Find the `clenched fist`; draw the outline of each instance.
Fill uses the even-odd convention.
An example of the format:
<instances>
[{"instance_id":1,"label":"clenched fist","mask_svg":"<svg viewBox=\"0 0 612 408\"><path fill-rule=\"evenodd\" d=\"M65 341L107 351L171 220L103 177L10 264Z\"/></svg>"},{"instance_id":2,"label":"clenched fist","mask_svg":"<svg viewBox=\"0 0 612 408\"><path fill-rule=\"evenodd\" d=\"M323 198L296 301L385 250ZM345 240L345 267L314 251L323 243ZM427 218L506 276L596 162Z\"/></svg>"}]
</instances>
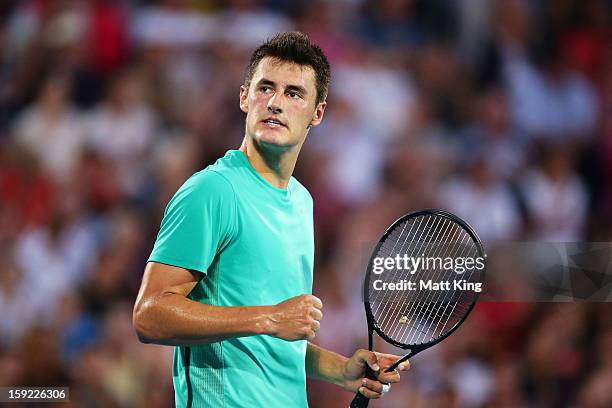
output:
<instances>
[{"instance_id":1,"label":"clenched fist","mask_svg":"<svg viewBox=\"0 0 612 408\"><path fill-rule=\"evenodd\" d=\"M320 321L322 318L322 301L313 295L300 295L284 301L272 307L269 317L270 325L269 335L290 341L303 340L312 340L320 327Z\"/></svg>"}]
</instances>

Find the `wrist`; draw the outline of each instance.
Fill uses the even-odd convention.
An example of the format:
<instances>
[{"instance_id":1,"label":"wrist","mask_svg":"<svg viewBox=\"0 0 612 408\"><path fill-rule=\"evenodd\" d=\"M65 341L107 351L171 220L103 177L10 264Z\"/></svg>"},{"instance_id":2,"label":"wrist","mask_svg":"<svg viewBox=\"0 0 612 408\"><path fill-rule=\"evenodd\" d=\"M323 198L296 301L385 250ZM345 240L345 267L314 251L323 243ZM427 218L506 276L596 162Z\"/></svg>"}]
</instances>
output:
<instances>
[{"instance_id":1,"label":"wrist","mask_svg":"<svg viewBox=\"0 0 612 408\"><path fill-rule=\"evenodd\" d=\"M349 362L349 358L347 358L343 356L340 357L342 357L342 361L339 365L340 368L339 373L339 379L337 383L336 384L340 386L346 390L350 390L348 382L350 381L347 374L347 366Z\"/></svg>"},{"instance_id":2,"label":"wrist","mask_svg":"<svg viewBox=\"0 0 612 408\"><path fill-rule=\"evenodd\" d=\"M274 318L275 312L275 306L261 306L262 310L258 314L255 325L256 329L256 334L261 335L267 335L274 336L278 333L277 326L277 319Z\"/></svg>"},{"instance_id":3,"label":"wrist","mask_svg":"<svg viewBox=\"0 0 612 408\"><path fill-rule=\"evenodd\" d=\"M349 359L337 353L322 348L310 342L309 341L308 346L306 359L307 363L307 373L310 377L328 382L348 390L349 380L346 369Z\"/></svg>"}]
</instances>

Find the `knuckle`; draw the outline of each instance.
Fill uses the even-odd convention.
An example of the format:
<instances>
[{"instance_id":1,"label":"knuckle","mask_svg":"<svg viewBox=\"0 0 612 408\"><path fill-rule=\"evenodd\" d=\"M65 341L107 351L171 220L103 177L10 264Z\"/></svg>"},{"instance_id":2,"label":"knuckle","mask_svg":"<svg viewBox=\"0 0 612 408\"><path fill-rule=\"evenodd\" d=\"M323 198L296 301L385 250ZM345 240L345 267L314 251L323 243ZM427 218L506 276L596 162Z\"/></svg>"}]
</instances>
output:
<instances>
[{"instance_id":1,"label":"knuckle","mask_svg":"<svg viewBox=\"0 0 612 408\"><path fill-rule=\"evenodd\" d=\"M367 386L368 386L369 389L375 392L378 392L382 391L382 384L376 381L370 381Z\"/></svg>"},{"instance_id":2,"label":"knuckle","mask_svg":"<svg viewBox=\"0 0 612 408\"><path fill-rule=\"evenodd\" d=\"M369 388L362 387L362 394L370 399L376 399L380 397L380 394L368 389Z\"/></svg>"}]
</instances>

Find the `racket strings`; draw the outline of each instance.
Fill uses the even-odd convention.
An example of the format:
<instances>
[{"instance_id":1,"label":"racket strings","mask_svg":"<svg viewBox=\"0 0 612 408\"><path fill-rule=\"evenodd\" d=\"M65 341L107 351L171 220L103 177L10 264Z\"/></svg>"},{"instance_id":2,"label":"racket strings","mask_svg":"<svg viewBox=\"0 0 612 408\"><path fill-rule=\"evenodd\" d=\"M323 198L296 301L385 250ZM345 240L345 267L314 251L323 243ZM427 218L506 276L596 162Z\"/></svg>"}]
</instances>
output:
<instances>
[{"instance_id":1,"label":"racket strings","mask_svg":"<svg viewBox=\"0 0 612 408\"><path fill-rule=\"evenodd\" d=\"M436 322L432 332L432 338L436 338L436 332L439 328L444 331L450 320L456 307L461 301L452 298L457 295L457 289L453 292L448 292L442 291L437 294L433 292L428 297L425 302L426 307L423 311L423 319L427 322ZM465 248L464 246L469 237L463 230L464 237L458 248ZM431 302L439 302L444 308L440 307L436 308L436 304ZM446 312L450 305L453 305L451 310L447 315ZM410 341L419 341L423 339L415 338ZM467 255L463 250L461 254L462 257ZM444 316L448 316L441 326ZM451 275L455 271L450 271ZM442 271L439 274L444 275ZM462 293L458 292L460 296Z\"/></svg>"},{"instance_id":2,"label":"racket strings","mask_svg":"<svg viewBox=\"0 0 612 408\"><path fill-rule=\"evenodd\" d=\"M394 340L404 344L416 344L429 342L443 335L453 328L467 312L474 297L473 291L455 290L420 290L408 295L402 290L382 290L371 293L370 301L374 318L381 330ZM410 219L389 233L386 240L380 245L377 256L385 258L406 255L410 258L422 256L437 258L477 257L479 253L478 247L469 234L454 221L446 217L434 215L425 215ZM454 269L435 268L425 271L408 271L397 267L377 277L386 282L398 282L403 280L416 283L421 280L429 280L439 282L458 277ZM479 281L475 268L467 268L462 277L467 282ZM371 284L368 290L372 291Z\"/></svg>"},{"instance_id":3,"label":"racket strings","mask_svg":"<svg viewBox=\"0 0 612 408\"><path fill-rule=\"evenodd\" d=\"M382 304L380 327L386 332L390 329L389 325L396 321L397 315L402 312L404 299L396 293L391 292L390 294L386 291L382 291L379 299L374 299L375 302L378 302L377 309L374 313L377 320L376 315ZM423 221L427 218L421 216L417 226L416 220L413 222L403 242L401 241L402 233L394 243L392 250L386 255L392 257L403 252L405 244L411 236L412 230L416 224L416 231L418 231L422 226L424 231L428 230L429 218L423 227ZM399 269L395 269L394 272L389 271L393 276L387 280L393 282L397 281L398 275L403 273ZM398 242L402 242L400 250L394 251ZM414 237L410 240L418 243L421 242ZM410 255L411 256L415 255L413 251ZM394 241L387 240L385 243ZM416 250L417 246L412 249Z\"/></svg>"},{"instance_id":4,"label":"racket strings","mask_svg":"<svg viewBox=\"0 0 612 408\"><path fill-rule=\"evenodd\" d=\"M404 331L402 337L411 344L427 342L441 335L456 324L464 314L460 313L455 314L456 306L461 303L462 296L466 302L469 302L473 296L466 297L463 291L454 290L453 292L446 290L436 292L432 291L426 292L428 296L424 301L420 302L416 310L411 311L416 315L417 323L427 329L429 336L421 336L413 329L409 331ZM438 274L434 274L433 281L440 281L442 277L450 275L441 269ZM454 253L449 255L458 256L463 256L467 255L464 249L461 254ZM458 248L464 248L465 239ZM452 270L450 274L455 274ZM459 294L459 299L456 298Z\"/></svg>"},{"instance_id":5,"label":"racket strings","mask_svg":"<svg viewBox=\"0 0 612 408\"><path fill-rule=\"evenodd\" d=\"M432 318L431 312L441 309L431 302L437 301L433 297L435 291L420 291L416 302L413 302L410 309L406 312L406 316L414 320L414 324L409 327L398 325L391 335L395 337L411 344L429 341L434 338L435 332L431 330L435 323ZM441 241L451 222L447 220L444 224L445 229L441 232L440 236L435 235L430 238L434 241ZM444 247L440 244L435 252L428 254L435 257L443 255ZM440 281L440 274L445 274L441 269L439 273L429 277L434 282ZM452 241L457 238L457 231L450 237Z\"/></svg>"},{"instance_id":6,"label":"racket strings","mask_svg":"<svg viewBox=\"0 0 612 408\"><path fill-rule=\"evenodd\" d=\"M410 235L407 234L399 250L395 253L390 253L391 257L404 252L406 243L411 242L415 243L409 256L412 257L420 252L428 240L435 238L433 232L440 222L440 219L435 220L431 217L420 217L422 218L416 230L418 232L422 224L423 219L427 219L423 228L424 233L422 237L417 236L410 239ZM392 327L399 327L398 318L402 315L408 319L413 315L404 313L401 302L405 297L398 293L391 292L389 299L384 299L386 293L383 291L383 301L396 302L398 307L395 310L386 312L381 323L381 327L386 327L385 332L391 331ZM396 282L399 275L404 275L405 273L398 268L392 273L391 282ZM421 293L417 292L416 304L420 301ZM413 276L409 276L409 282L412 282ZM401 234L399 238L401 239Z\"/></svg>"},{"instance_id":7,"label":"racket strings","mask_svg":"<svg viewBox=\"0 0 612 408\"><path fill-rule=\"evenodd\" d=\"M418 312L418 315L427 325L436 323L431 332L430 338L421 338L412 336L409 340L410 343L416 343L429 341L441 335L456 324L463 315L463 313L454 314L457 305L464 303L468 305L473 296L466 296L465 292L457 289L452 292L448 291L441 291L438 293L432 291L424 303L425 307ZM467 256L466 250L471 251L465 244L470 241L470 236L462 230L464 237L459 248L464 248L459 256L463 257ZM470 279L472 274L475 269L471 269L468 279ZM444 275L443 270L439 274ZM456 272L450 271L451 275ZM447 313L449 307L452 309ZM459 295L458 299L454 298ZM455 318L451 320L454 315Z\"/></svg>"},{"instance_id":8,"label":"racket strings","mask_svg":"<svg viewBox=\"0 0 612 408\"><path fill-rule=\"evenodd\" d=\"M393 232L387 241L385 241L379 250L379 254L383 255L386 257L392 257L394 254L402 252L403 246L406 241L402 244L402 248L396 252L395 250L397 243L401 242L401 238L408 223L404 223L401 231L398 237L393 236ZM380 306L383 305L382 316L383 314L383 319L380 323L380 325L384 326L386 322L386 317L388 317L390 311L386 310L388 305L393 305L392 299L386 299L387 293L383 291L378 297L382 297L382 299L375 298L371 300L378 302L374 315L376 316L380 310ZM417 218L411 220L411 225L406 235L405 240L408 240L414 227L417 223ZM393 242L393 248L386 253L385 249L388 242ZM420 217L419 224L418 222L417 230L420 228L425 217ZM393 278L395 280L397 273L397 269ZM397 228L393 231L396 231L400 228Z\"/></svg>"},{"instance_id":9,"label":"racket strings","mask_svg":"<svg viewBox=\"0 0 612 408\"><path fill-rule=\"evenodd\" d=\"M408 312L408 316L414 316L415 320L415 324L410 329L406 328L400 331L398 338L405 339L412 344L422 342L429 341L435 337L435 329L432 331L431 329L434 323L431 312L439 310L433 302L435 293L434 291L422 291L421 297L425 296L425 299L419 299ZM439 274L434 274L431 278L433 282L437 282L441 279L439 275L444 275L444 271L440 270ZM444 249L443 245L439 245L439 249L432 256L439 256L443 254ZM422 340L415 328L419 327L419 332L426 334ZM457 239L457 229L450 239ZM435 237L432 239L437 240L443 237ZM437 301L441 301L438 297ZM437 312L435 317L438 317Z\"/></svg>"},{"instance_id":10,"label":"racket strings","mask_svg":"<svg viewBox=\"0 0 612 408\"><path fill-rule=\"evenodd\" d=\"M405 253L411 257L417 255L429 241L435 237L434 232L442 220L431 217L421 217L417 225L416 221L412 226L417 226L413 234L412 227L402 242L401 235L393 246L394 249L388 255L393 256L404 253L406 243L413 243L412 251ZM409 312L404 311L405 298L401 293L393 292L389 294L383 290L380 303L384 305L389 304L395 306L391 311L383 306L382 315L381 327L387 334L394 327L400 327L396 324L398 317L402 315L409 319ZM403 275L408 273L397 268L393 272L389 271L388 277L391 282L396 282L399 275ZM418 304L422 295L417 291L416 300L413 304ZM395 252L397 242L401 242L401 247ZM414 321L410 320L410 326L414 326ZM409 276L409 282L412 282L413 276Z\"/></svg>"}]
</instances>

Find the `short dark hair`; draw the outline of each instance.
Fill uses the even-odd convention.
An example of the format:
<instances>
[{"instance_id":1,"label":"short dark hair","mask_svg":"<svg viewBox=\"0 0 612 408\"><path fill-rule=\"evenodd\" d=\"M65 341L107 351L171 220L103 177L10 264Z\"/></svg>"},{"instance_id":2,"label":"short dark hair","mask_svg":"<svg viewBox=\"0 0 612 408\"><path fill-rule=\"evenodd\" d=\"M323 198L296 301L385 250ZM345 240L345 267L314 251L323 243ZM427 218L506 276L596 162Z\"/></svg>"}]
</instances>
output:
<instances>
[{"instance_id":1,"label":"short dark hair","mask_svg":"<svg viewBox=\"0 0 612 408\"><path fill-rule=\"evenodd\" d=\"M271 57L285 62L289 62L313 68L315 74L317 95L316 100L317 104L326 99L331 75L330 70L330 66L326 57L321 48L310 40L306 35L300 32L286 32L277 35L269 39L255 50L251 56L246 72L245 85L248 87L256 69L260 61L266 57Z\"/></svg>"}]
</instances>

